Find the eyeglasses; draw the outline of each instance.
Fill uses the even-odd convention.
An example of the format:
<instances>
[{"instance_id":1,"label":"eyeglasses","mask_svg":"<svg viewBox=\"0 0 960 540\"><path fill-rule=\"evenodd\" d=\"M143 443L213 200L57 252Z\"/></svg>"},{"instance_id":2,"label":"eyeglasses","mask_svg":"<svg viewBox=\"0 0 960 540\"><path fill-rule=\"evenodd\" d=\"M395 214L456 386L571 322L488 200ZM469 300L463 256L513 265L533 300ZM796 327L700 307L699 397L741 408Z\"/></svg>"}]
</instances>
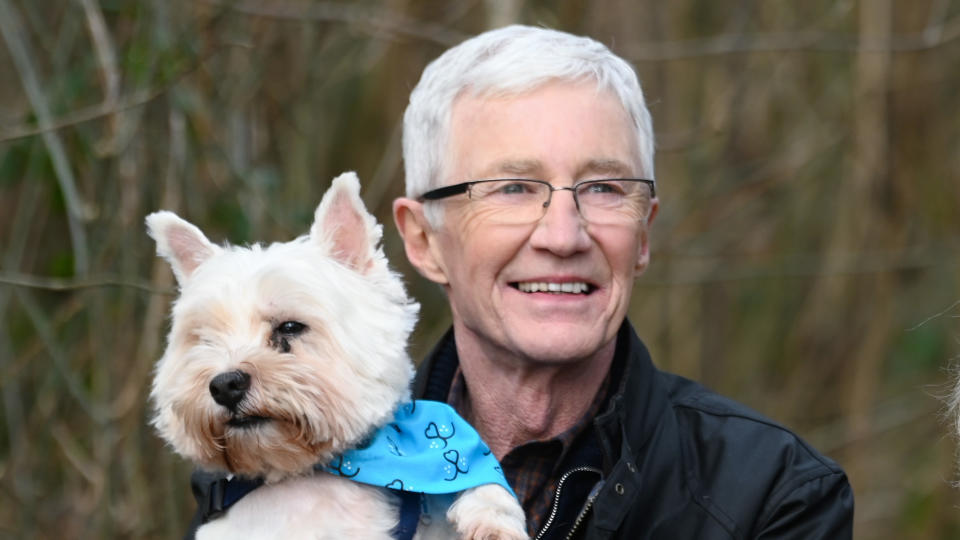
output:
<instances>
[{"instance_id":1,"label":"eyeglasses","mask_svg":"<svg viewBox=\"0 0 960 540\"><path fill-rule=\"evenodd\" d=\"M522 224L536 222L544 216L549 205L554 191L571 191L578 211L586 222L599 225L636 223L643 220L648 214L652 200L655 196L655 181L648 179L606 179L582 181L568 187L556 187L545 181L529 179L496 179L471 181L443 187L426 192L418 199L422 201L432 201L467 193L469 199L493 221L506 224Z\"/></svg>"}]
</instances>

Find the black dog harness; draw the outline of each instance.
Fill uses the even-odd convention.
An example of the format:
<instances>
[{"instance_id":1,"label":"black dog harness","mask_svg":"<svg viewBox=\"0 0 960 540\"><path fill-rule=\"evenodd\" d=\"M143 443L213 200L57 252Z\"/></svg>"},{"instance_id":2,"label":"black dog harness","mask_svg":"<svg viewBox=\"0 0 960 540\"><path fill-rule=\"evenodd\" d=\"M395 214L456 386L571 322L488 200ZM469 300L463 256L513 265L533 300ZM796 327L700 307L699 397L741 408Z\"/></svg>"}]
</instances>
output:
<instances>
[{"instance_id":1,"label":"black dog harness","mask_svg":"<svg viewBox=\"0 0 960 540\"><path fill-rule=\"evenodd\" d=\"M203 524L224 515L231 506L264 483L262 479L249 479L241 477L233 477L229 479L223 478L211 481L207 508L203 508ZM401 498L400 517L398 524L391 533L396 540L412 540L417 528L421 511L421 494L417 493L391 490Z\"/></svg>"}]
</instances>

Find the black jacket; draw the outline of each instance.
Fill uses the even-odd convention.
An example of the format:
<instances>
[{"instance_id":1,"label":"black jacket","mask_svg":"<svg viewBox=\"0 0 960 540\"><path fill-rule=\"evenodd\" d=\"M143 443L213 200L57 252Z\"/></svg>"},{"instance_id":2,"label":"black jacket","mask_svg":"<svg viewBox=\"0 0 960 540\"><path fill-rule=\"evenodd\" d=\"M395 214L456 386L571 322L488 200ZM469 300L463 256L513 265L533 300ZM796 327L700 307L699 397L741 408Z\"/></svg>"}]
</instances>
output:
<instances>
[{"instance_id":1,"label":"black jacket","mask_svg":"<svg viewBox=\"0 0 960 540\"><path fill-rule=\"evenodd\" d=\"M853 494L845 474L835 462L823 456L790 431L742 405L711 392L695 382L655 369L647 350L626 321L619 332L612 374L615 391L594 421L594 429L577 443L562 467L565 475L554 501L554 516L548 520L538 538L636 539L852 539ZM453 338L450 332L421 366L415 385L416 397L444 401L458 363Z\"/></svg>"}]
</instances>

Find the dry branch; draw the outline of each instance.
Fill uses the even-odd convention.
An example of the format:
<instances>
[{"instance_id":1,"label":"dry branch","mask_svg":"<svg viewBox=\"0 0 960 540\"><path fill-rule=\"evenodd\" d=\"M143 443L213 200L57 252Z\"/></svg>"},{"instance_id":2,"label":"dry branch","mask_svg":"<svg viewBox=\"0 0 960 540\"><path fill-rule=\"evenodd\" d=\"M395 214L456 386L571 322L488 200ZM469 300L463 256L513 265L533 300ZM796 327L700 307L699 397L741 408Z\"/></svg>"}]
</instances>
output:
<instances>
[{"instance_id":1,"label":"dry branch","mask_svg":"<svg viewBox=\"0 0 960 540\"><path fill-rule=\"evenodd\" d=\"M62 142L55 132L48 130L43 132L43 139L52 160L60 188L68 208L68 224L73 250L75 274L84 275L89 271L88 252L85 225L94 215L92 207L83 201L76 188L76 181ZM42 129L52 124L52 115L43 88L35 69L36 62L27 36L22 32L23 24L18 12L9 0L0 0L0 29L18 72L22 83Z\"/></svg>"},{"instance_id":2,"label":"dry branch","mask_svg":"<svg viewBox=\"0 0 960 540\"><path fill-rule=\"evenodd\" d=\"M942 24L935 23L916 33L866 39L857 35L845 35L814 30L777 33L760 33L752 35L732 33L697 39L665 41L653 43L640 43L624 46L622 53L635 62L658 62L733 54L810 52L831 52L857 54L866 52L875 53L902 53L922 51L940 47L960 38L960 15Z\"/></svg>"},{"instance_id":3,"label":"dry branch","mask_svg":"<svg viewBox=\"0 0 960 540\"><path fill-rule=\"evenodd\" d=\"M380 32L394 39L398 36L412 37L445 46L452 46L466 39L469 35L451 29L443 25L425 22L394 12L386 12L380 8L354 5L345 3L290 0L264 2L257 0L249 1L227 2L216 0L204 0L210 4L250 15L282 19L343 22L370 29L373 37L381 38Z\"/></svg>"},{"instance_id":4,"label":"dry branch","mask_svg":"<svg viewBox=\"0 0 960 540\"><path fill-rule=\"evenodd\" d=\"M140 279L101 275L97 276L88 276L81 278L64 279L5 272L0 272L0 284L27 288L42 289L54 291L65 291L103 287L126 287L136 289L153 294L171 296L176 295L173 289L159 288L148 282Z\"/></svg>"}]
</instances>

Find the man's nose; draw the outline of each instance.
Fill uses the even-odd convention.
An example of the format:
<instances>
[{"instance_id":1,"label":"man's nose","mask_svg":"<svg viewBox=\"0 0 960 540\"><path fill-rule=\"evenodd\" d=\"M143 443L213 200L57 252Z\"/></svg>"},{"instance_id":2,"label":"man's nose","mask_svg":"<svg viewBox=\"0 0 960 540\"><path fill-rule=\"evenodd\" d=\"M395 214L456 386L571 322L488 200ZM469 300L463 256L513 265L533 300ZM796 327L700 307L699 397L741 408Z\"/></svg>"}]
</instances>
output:
<instances>
[{"instance_id":1,"label":"man's nose","mask_svg":"<svg viewBox=\"0 0 960 540\"><path fill-rule=\"evenodd\" d=\"M530 238L531 245L535 248L548 250L559 256L569 256L589 248L591 240L586 230L586 224L580 214L572 190L557 190L552 195L550 201Z\"/></svg>"}]
</instances>

